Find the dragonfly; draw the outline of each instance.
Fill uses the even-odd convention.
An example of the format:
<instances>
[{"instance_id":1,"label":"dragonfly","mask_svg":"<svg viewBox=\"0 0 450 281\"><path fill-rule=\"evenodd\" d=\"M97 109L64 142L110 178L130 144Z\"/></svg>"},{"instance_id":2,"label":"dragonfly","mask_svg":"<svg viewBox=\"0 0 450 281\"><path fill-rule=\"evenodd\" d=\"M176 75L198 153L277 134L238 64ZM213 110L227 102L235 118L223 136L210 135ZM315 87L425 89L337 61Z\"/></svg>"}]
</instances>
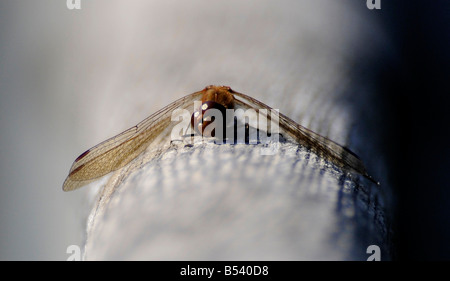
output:
<instances>
[{"instance_id":1,"label":"dragonfly","mask_svg":"<svg viewBox=\"0 0 450 281\"><path fill-rule=\"evenodd\" d=\"M140 155L151 145L157 145L168 141L175 124L171 118L173 111L177 109L187 110L194 107L194 102L201 102L201 107L194 111L192 115L190 125L196 133L204 133L207 123L204 119L208 109L218 109L222 112L227 109L234 109L238 108L259 110L263 109L271 111L271 107L247 95L237 92L226 86L218 86L210 85L199 91L183 97L162 108L136 125L115 136L110 138L87 150L75 159L63 184L63 191L72 191L99 179L104 176L125 166ZM356 154L346 147L341 145L302 126L280 112L278 120L280 131L283 135L297 143L336 165L347 172L360 174L378 185L377 181L369 175L362 161Z\"/></svg>"}]
</instances>

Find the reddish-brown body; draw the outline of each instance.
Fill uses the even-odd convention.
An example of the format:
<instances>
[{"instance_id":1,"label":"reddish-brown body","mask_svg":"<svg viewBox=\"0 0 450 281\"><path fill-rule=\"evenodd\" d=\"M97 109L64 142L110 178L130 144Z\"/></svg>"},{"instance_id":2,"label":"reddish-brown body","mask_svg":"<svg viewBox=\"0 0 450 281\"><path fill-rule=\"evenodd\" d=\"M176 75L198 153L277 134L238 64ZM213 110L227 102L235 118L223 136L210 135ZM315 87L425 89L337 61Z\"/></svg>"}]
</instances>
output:
<instances>
[{"instance_id":1,"label":"reddish-brown body","mask_svg":"<svg viewBox=\"0 0 450 281\"><path fill-rule=\"evenodd\" d=\"M225 129L226 109L234 109L234 98L232 94L233 92L230 87L224 86L207 86L203 91L202 100L201 98L202 103L200 107L192 114L191 121L191 126L195 129L197 133L204 136L208 136L215 137L215 127L211 129L208 129L208 125L210 125L216 118L207 113L209 109L215 109L219 110L222 114L222 124L215 124L218 126L222 126L223 131Z\"/></svg>"}]
</instances>

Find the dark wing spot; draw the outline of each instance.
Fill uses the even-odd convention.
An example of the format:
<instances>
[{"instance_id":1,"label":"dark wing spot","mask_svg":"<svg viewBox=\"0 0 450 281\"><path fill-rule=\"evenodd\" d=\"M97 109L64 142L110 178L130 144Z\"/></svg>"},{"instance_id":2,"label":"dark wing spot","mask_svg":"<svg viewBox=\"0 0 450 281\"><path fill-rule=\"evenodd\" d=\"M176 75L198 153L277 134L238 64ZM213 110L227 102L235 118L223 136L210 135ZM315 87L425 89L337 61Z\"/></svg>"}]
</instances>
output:
<instances>
[{"instance_id":1,"label":"dark wing spot","mask_svg":"<svg viewBox=\"0 0 450 281\"><path fill-rule=\"evenodd\" d=\"M90 151L90 149L88 150L83 153L77 158L76 159L74 162L77 162L86 156Z\"/></svg>"}]
</instances>

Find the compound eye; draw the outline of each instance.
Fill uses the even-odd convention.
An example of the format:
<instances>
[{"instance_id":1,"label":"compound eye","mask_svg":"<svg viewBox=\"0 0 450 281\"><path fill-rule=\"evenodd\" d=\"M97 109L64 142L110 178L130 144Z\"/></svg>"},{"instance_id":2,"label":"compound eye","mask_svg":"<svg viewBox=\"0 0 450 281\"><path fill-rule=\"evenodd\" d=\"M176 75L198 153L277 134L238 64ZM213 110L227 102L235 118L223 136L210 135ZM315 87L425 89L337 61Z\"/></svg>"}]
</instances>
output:
<instances>
[{"instance_id":1,"label":"compound eye","mask_svg":"<svg viewBox=\"0 0 450 281\"><path fill-rule=\"evenodd\" d=\"M222 114L222 120L225 120L226 108L222 105L213 101L205 101L200 107L200 108L193 113L191 119L191 126L198 134L203 135L205 132L205 128L211 123L215 120L214 114L208 114L209 109L215 109L219 110ZM214 137L215 133L213 128L213 132L209 132L212 137Z\"/></svg>"}]
</instances>

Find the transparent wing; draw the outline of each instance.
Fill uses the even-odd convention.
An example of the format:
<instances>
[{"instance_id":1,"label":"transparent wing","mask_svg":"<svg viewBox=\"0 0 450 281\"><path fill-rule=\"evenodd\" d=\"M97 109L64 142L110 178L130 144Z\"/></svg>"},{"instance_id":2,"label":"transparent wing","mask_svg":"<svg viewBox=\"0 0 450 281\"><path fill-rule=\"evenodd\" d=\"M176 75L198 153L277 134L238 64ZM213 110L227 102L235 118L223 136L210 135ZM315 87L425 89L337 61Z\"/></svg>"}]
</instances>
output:
<instances>
[{"instance_id":1,"label":"transparent wing","mask_svg":"<svg viewBox=\"0 0 450 281\"><path fill-rule=\"evenodd\" d=\"M363 163L358 156L347 148L298 124L294 121L281 113L279 113L279 123L280 132L285 132L288 136L301 145L304 146L325 159L350 172L356 172L364 176L377 184L380 184L372 178L367 172ZM266 109L271 110L272 108L261 102L244 94L234 92L235 101L236 107L252 108L256 109Z\"/></svg>"},{"instance_id":2,"label":"transparent wing","mask_svg":"<svg viewBox=\"0 0 450 281\"><path fill-rule=\"evenodd\" d=\"M150 116L135 126L93 147L81 154L73 163L68 176L63 185L63 191L69 191L79 188L105 175L126 165L140 154L152 143L167 139L176 123L171 121L171 116L173 111L178 108L183 109L193 109L193 101L201 99L203 92L202 90L179 99L163 108Z\"/></svg>"}]
</instances>

